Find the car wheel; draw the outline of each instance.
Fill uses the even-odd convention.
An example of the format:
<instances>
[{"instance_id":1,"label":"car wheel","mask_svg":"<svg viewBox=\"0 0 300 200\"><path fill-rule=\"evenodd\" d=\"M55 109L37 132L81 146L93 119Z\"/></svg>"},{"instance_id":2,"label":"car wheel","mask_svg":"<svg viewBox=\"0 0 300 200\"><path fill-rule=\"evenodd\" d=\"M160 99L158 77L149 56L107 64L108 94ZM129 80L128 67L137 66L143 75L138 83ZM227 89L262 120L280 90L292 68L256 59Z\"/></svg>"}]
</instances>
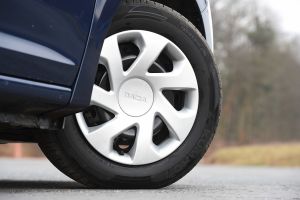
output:
<instances>
[{"instance_id":1,"label":"car wheel","mask_svg":"<svg viewBox=\"0 0 300 200\"><path fill-rule=\"evenodd\" d=\"M218 75L212 54L207 46L205 41L197 29L181 15L167 7L151 1L123 1L118 13L114 18L109 32L102 49L95 82L92 94L90 107L80 113L66 118L64 130L55 134L48 134L43 137L39 144L44 153L55 166L68 176L79 182L91 187L112 188L158 188L166 186L178 180L190 171L204 155L214 135L220 112L220 88Z\"/></svg>"}]
</instances>

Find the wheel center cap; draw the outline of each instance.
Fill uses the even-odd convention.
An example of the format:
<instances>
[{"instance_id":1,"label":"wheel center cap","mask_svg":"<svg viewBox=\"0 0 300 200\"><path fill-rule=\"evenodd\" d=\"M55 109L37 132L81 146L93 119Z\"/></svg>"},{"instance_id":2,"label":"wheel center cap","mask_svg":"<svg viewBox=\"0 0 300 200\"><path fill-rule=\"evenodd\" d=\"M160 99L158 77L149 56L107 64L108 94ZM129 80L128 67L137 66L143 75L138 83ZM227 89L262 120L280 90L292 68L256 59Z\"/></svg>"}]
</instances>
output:
<instances>
[{"instance_id":1,"label":"wheel center cap","mask_svg":"<svg viewBox=\"0 0 300 200\"><path fill-rule=\"evenodd\" d=\"M141 116L145 114L149 111L152 106L153 102L153 93L152 89L149 84L145 81L141 79L135 78L128 80L123 83L119 91L118 100L119 98L119 104L122 110L128 115L135 117Z\"/></svg>"}]
</instances>

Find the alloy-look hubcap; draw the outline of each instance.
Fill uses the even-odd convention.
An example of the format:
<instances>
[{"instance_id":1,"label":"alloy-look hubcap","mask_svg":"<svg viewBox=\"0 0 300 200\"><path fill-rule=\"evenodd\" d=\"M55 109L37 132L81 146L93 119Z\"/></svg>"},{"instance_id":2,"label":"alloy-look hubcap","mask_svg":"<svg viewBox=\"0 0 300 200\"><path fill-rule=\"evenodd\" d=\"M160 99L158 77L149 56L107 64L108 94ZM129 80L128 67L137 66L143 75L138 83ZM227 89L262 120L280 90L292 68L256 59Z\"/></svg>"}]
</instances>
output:
<instances>
[{"instance_id":1,"label":"alloy-look hubcap","mask_svg":"<svg viewBox=\"0 0 300 200\"><path fill-rule=\"evenodd\" d=\"M79 126L85 138L96 151L105 157L115 162L130 165L140 165L152 163L160 160L166 157L179 148L189 134L194 124L198 108L199 96L197 81L193 68L185 55L173 42L162 36L151 32L138 30L119 32L111 36L106 39L103 45L99 63L105 66L108 76L110 89L106 90L96 84L94 85L91 100L91 106L100 108L112 114L113 118L108 118L105 123L90 126L85 117L84 112L75 114ZM125 59L120 47L124 43L132 43L139 51L133 62L125 70L124 65ZM132 144L126 146L126 151L117 151L115 147L118 140L116 140L123 135L130 135L132 139ZM176 106L176 95L173 95L173 100L165 96L164 91L180 92L184 94L183 100L180 107ZM164 137L160 137L160 142L155 141L155 130L157 126L157 120L164 124L167 130L163 129L162 132L168 132ZM167 57L168 62L161 62L172 66L158 72L154 72L149 69L155 64L162 70L164 66L159 65L157 60L167 60L160 57L162 56Z\"/></svg>"}]
</instances>

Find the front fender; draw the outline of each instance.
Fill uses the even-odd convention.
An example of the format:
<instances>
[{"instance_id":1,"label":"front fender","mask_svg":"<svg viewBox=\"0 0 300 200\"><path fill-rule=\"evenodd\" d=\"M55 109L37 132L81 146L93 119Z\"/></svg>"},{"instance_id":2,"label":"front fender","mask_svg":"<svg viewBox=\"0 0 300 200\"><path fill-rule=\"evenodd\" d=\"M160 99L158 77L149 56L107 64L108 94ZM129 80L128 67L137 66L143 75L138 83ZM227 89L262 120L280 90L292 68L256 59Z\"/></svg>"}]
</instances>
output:
<instances>
[{"instance_id":1,"label":"front fender","mask_svg":"<svg viewBox=\"0 0 300 200\"><path fill-rule=\"evenodd\" d=\"M102 46L104 40L107 32L110 26L112 19L118 8L120 4L120 0L97 0L96 3L91 27L85 51L81 65L77 78L73 86L72 91L72 95L69 104L65 107L47 114L53 116L63 116L76 113L89 106L91 97L92 90L96 74Z\"/></svg>"},{"instance_id":2,"label":"front fender","mask_svg":"<svg viewBox=\"0 0 300 200\"><path fill-rule=\"evenodd\" d=\"M202 18L205 32L206 40L209 46L212 51L214 50L213 32L212 20L210 4L210 1L208 0L197 0L197 2L198 6L201 11Z\"/></svg>"}]
</instances>

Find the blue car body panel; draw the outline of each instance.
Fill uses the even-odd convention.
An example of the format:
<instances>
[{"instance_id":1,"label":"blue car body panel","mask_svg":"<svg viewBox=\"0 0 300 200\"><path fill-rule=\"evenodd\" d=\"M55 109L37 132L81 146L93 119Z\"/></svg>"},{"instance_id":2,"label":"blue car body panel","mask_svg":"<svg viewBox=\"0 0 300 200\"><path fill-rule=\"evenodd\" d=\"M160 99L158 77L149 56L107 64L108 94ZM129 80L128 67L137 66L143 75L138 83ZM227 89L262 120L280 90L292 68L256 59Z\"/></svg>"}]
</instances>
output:
<instances>
[{"instance_id":1,"label":"blue car body panel","mask_svg":"<svg viewBox=\"0 0 300 200\"><path fill-rule=\"evenodd\" d=\"M85 53L78 76L73 88L73 91L69 106L63 112L68 112L67 114L71 113L75 110L79 111L82 108L90 104L91 93L93 86L98 65L101 50L103 42L105 38L113 17L119 5L120 0L97 0L90 34ZM71 109L71 112L67 111Z\"/></svg>"},{"instance_id":2,"label":"blue car body panel","mask_svg":"<svg viewBox=\"0 0 300 200\"><path fill-rule=\"evenodd\" d=\"M28 0L24 1L16 0L2 0L0 6L0 112L12 112L28 114L45 114L55 116L61 116L73 113L80 110L89 105L90 97L97 68L97 65L103 41L110 24L119 4L119 0L75 0L71 1L65 0Z\"/></svg>"},{"instance_id":3,"label":"blue car body panel","mask_svg":"<svg viewBox=\"0 0 300 200\"><path fill-rule=\"evenodd\" d=\"M0 35L0 47L4 46L0 55L0 73L13 76L44 82L68 86L72 86L77 74L81 62L89 32L94 10L95 0L74 1L62 0L57 1L55 0L28 0L24 1L16 0L4 0L0 2L0 32L5 33ZM51 57L47 59L47 54L52 54L55 53L69 62L60 59L55 59L55 57ZM8 37L13 37L10 43L12 47L10 49L8 43L5 47L3 43L11 38ZM30 49L36 47L35 53L30 55ZM30 43L26 46L25 42Z\"/></svg>"},{"instance_id":4,"label":"blue car body panel","mask_svg":"<svg viewBox=\"0 0 300 200\"><path fill-rule=\"evenodd\" d=\"M0 108L1 112L8 113L21 113L25 115L29 113L29 114L40 113L44 112L50 109L55 109L58 105L63 104L67 104L70 98L71 94L71 89L59 86L55 86L50 84L40 83L32 81L0 75L0 93L1 91Z\"/></svg>"}]
</instances>

